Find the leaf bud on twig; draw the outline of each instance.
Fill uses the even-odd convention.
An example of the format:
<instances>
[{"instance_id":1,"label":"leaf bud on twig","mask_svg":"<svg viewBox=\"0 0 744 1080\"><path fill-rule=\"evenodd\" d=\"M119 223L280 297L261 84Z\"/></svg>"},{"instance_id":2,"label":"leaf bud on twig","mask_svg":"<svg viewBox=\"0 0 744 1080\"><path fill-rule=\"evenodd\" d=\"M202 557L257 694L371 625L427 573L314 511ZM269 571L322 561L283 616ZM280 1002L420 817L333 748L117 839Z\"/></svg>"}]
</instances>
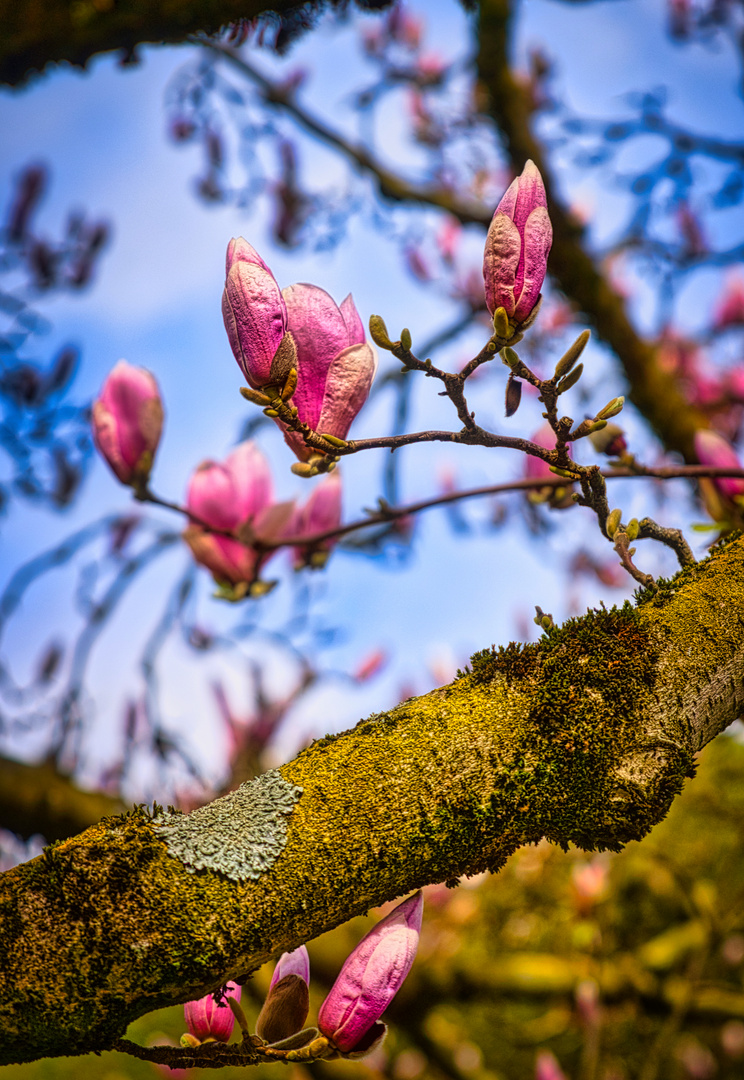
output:
<instances>
[{"instance_id":1,"label":"leaf bud on twig","mask_svg":"<svg viewBox=\"0 0 744 1080\"><path fill-rule=\"evenodd\" d=\"M412 339L410 331L408 328L404 328L401 332L400 339L400 344L406 351L410 351L412 344Z\"/></svg>"},{"instance_id":2,"label":"leaf bud on twig","mask_svg":"<svg viewBox=\"0 0 744 1080\"><path fill-rule=\"evenodd\" d=\"M509 347L506 347L501 350L502 361L513 370L515 370L522 364L519 357L515 350Z\"/></svg>"},{"instance_id":3,"label":"leaf bud on twig","mask_svg":"<svg viewBox=\"0 0 744 1080\"><path fill-rule=\"evenodd\" d=\"M583 351L590 338L590 332L588 329L583 331L564 354L558 362L555 369L554 378L559 379L568 374L571 370Z\"/></svg>"},{"instance_id":4,"label":"leaf bud on twig","mask_svg":"<svg viewBox=\"0 0 744 1080\"><path fill-rule=\"evenodd\" d=\"M556 388L557 395L559 395L567 391L577 383L583 374L583 364L580 364L575 368L559 382Z\"/></svg>"},{"instance_id":5,"label":"leaf bud on twig","mask_svg":"<svg viewBox=\"0 0 744 1080\"><path fill-rule=\"evenodd\" d=\"M239 389L241 394L245 399L258 406L267 406L270 399L264 394L245 386L241 386Z\"/></svg>"},{"instance_id":6,"label":"leaf bud on twig","mask_svg":"<svg viewBox=\"0 0 744 1080\"><path fill-rule=\"evenodd\" d=\"M620 396L613 399L601 410L597 414L596 419L609 419L615 416L621 412L623 408L625 400L624 396Z\"/></svg>"},{"instance_id":7,"label":"leaf bud on twig","mask_svg":"<svg viewBox=\"0 0 744 1080\"><path fill-rule=\"evenodd\" d=\"M369 326L370 334L374 342L381 348L390 351L393 347L393 343L389 337L386 325L381 316L375 315L371 315L369 321Z\"/></svg>"},{"instance_id":8,"label":"leaf bud on twig","mask_svg":"<svg viewBox=\"0 0 744 1080\"><path fill-rule=\"evenodd\" d=\"M608 536L613 538L621 522L622 512L619 508L616 508L608 515L605 528Z\"/></svg>"},{"instance_id":9,"label":"leaf bud on twig","mask_svg":"<svg viewBox=\"0 0 744 1080\"><path fill-rule=\"evenodd\" d=\"M626 526L625 531L629 541L637 540L640 530L640 526L638 521L636 518L632 518Z\"/></svg>"},{"instance_id":10,"label":"leaf bud on twig","mask_svg":"<svg viewBox=\"0 0 744 1080\"><path fill-rule=\"evenodd\" d=\"M501 340L509 340L512 335L507 313L504 307L500 306L495 311L493 317L493 323L496 334Z\"/></svg>"}]
</instances>

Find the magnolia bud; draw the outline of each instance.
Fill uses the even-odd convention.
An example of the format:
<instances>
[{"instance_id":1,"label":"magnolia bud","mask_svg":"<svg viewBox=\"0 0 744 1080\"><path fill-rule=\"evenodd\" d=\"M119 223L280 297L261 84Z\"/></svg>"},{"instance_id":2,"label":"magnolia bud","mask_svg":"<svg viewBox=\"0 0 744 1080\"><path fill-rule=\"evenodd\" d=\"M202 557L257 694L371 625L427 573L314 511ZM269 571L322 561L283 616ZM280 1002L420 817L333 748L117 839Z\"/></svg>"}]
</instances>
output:
<instances>
[{"instance_id":1,"label":"magnolia bud","mask_svg":"<svg viewBox=\"0 0 744 1080\"><path fill-rule=\"evenodd\" d=\"M401 345L405 350L410 351L412 344L412 339L410 331L408 328L404 328L401 332L400 341Z\"/></svg>"},{"instance_id":2,"label":"magnolia bud","mask_svg":"<svg viewBox=\"0 0 744 1080\"><path fill-rule=\"evenodd\" d=\"M286 1039L302 1029L309 1011L309 994L307 982L298 974L291 973L286 975L274 984L270 989L256 1023L256 1034L270 1044Z\"/></svg>"},{"instance_id":3,"label":"magnolia bud","mask_svg":"<svg viewBox=\"0 0 744 1080\"><path fill-rule=\"evenodd\" d=\"M622 510L616 507L608 516L606 522L606 529L607 535L611 538L613 538L620 524L622 516Z\"/></svg>"},{"instance_id":4,"label":"magnolia bud","mask_svg":"<svg viewBox=\"0 0 744 1080\"><path fill-rule=\"evenodd\" d=\"M153 458L159 442L163 420L163 408L156 380L149 371L133 366L122 360L117 363L106 379L99 398L92 406L92 426L94 438L98 449L120 481L135 486L147 480L153 464Z\"/></svg>"}]
</instances>

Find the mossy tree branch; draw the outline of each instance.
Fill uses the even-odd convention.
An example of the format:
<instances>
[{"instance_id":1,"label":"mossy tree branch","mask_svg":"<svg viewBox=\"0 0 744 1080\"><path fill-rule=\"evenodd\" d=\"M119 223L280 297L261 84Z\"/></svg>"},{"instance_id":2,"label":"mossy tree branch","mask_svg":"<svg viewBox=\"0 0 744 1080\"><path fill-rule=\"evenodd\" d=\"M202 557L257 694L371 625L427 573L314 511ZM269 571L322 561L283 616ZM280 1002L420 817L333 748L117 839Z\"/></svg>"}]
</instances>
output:
<instances>
[{"instance_id":1,"label":"mossy tree branch","mask_svg":"<svg viewBox=\"0 0 744 1080\"><path fill-rule=\"evenodd\" d=\"M476 654L472 669L447 686L373 717L341 735L322 739L290 763L189 816L173 815L154 820L142 810L103 822L0 877L0 1015L4 1031L0 1063L110 1048L130 1020L152 1009L194 998L388 899L425 884L500 867L512 851L545 835L555 843L616 848L645 834L663 815L693 769L693 754L738 716L744 701L744 540L736 539L641 599L637 607L595 612L551 632L540 644Z\"/></svg>"}]
</instances>

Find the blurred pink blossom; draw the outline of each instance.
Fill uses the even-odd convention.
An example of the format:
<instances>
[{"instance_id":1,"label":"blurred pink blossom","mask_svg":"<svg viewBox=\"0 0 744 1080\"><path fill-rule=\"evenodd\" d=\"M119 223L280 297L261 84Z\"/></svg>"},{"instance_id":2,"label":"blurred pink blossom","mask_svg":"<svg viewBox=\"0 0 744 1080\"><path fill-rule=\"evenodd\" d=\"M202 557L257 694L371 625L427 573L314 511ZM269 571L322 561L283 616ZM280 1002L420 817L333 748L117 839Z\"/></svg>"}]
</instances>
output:
<instances>
[{"instance_id":1,"label":"blurred pink blossom","mask_svg":"<svg viewBox=\"0 0 744 1080\"><path fill-rule=\"evenodd\" d=\"M157 382L150 372L121 360L115 366L105 380L100 396L94 403L92 409L92 429L95 442L101 454L117 477L123 484L136 484L145 481L149 475L161 434L163 421L163 408Z\"/></svg>"},{"instance_id":2,"label":"blurred pink blossom","mask_svg":"<svg viewBox=\"0 0 744 1080\"><path fill-rule=\"evenodd\" d=\"M317 485L304 505L296 512L292 527L292 535L297 536L310 536L337 528L341 525L342 507L342 488L340 474L337 469L323 478ZM308 565L320 568L324 565L333 546L337 542L336 538L330 538L312 546L295 546L294 551L294 565L296 570Z\"/></svg>"},{"instance_id":3,"label":"blurred pink blossom","mask_svg":"<svg viewBox=\"0 0 744 1080\"><path fill-rule=\"evenodd\" d=\"M721 435L709 429L701 429L695 432L694 440L695 451L701 464L717 468L743 468L742 464L732 445ZM722 477L713 480L714 485L724 496L733 499L744 494L744 478L728 478Z\"/></svg>"},{"instance_id":4,"label":"blurred pink blossom","mask_svg":"<svg viewBox=\"0 0 744 1080\"><path fill-rule=\"evenodd\" d=\"M728 277L722 294L714 309L713 320L713 325L719 329L729 326L744 323L744 278L739 274L733 274Z\"/></svg>"}]
</instances>

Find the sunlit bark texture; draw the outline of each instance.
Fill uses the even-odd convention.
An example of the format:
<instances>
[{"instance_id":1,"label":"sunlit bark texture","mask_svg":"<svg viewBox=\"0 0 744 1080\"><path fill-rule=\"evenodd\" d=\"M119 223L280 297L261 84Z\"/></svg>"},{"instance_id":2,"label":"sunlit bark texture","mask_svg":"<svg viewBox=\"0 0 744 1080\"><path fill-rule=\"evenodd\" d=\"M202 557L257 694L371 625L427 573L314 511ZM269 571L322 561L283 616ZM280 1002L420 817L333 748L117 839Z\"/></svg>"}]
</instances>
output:
<instances>
[{"instance_id":1,"label":"sunlit bark texture","mask_svg":"<svg viewBox=\"0 0 744 1080\"><path fill-rule=\"evenodd\" d=\"M500 867L516 848L545 836L556 843L615 848L642 836L661 818L693 770L693 754L738 716L744 694L741 659L744 651L744 540L736 539L630 606L591 613L550 632L539 644L481 652L452 684L364 721L348 732L317 741L292 762L191 815L134 813L106 820L75 837L52 846L40 857L0 878L0 1013L4 1033L1 1061L8 1062L109 1047L131 1019L155 1007L195 997L367 909L419 886Z\"/></svg>"}]
</instances>

